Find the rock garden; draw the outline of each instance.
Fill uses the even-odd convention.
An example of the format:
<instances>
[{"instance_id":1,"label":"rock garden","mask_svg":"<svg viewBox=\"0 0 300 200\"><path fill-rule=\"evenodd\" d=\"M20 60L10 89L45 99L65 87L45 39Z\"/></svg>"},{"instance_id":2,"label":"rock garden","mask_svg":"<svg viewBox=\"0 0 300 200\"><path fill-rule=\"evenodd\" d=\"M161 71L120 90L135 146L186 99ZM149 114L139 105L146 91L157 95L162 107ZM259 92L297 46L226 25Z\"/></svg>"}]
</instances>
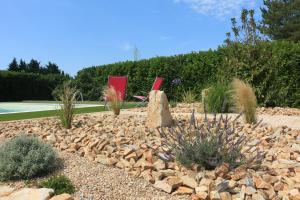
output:
<instances>
[{"instance_id":1,"label":"rock garden","mask_svg":"<svg viewBox=\"0 0 300 200\"><path fill-rule=\"evenodd\" d=\"M30 199L177 199L205 199L218 200L251 199L255 200L272 199L300 199L300 127L290 128L281 121L271 124L266 123L268 116L293 116L297 121L300 113L299 109L265 108L257 108L258 118L258 123L245 123L241 114L219 115L196 113L193 112L202 108L200 104L180 104L170 109L165 94L161 92L153 92L147 108L137 108L121 111L120 116L109 112L90 114L76 115L70 129L65 129L57 118L48 118L0 123L0 143L6 143L14 138L19 138L30 136L45 144L45 152L41 160L54 164L56 161L50 152L53 147L60 161L56 170L49 169L38 171L39 165L34 163L23 163L22 167L33 168L26 165L35 165L33 169L29 170L16 168L11 169L1 166L0 178L4 181L0 187L0 200L25 199L30 195ZM40 173L29 176L32 170ZM15 155L11 155L10 159L17 159ZM29 144L23 141L23 145ZM1 159L6 156L0 155ZM21 147L19 151L25 150Z\"/></svg>"}]
</instances>

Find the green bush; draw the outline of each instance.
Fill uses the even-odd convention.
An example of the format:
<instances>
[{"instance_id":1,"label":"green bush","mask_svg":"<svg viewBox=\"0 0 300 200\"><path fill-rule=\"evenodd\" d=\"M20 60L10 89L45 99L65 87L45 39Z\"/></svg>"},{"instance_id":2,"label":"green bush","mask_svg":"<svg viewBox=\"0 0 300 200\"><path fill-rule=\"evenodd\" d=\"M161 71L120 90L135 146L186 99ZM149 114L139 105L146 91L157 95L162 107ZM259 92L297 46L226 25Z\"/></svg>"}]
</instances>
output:
<instances>
[{"instance_id":1,"label":"green bush","mask_svg":"<svg viewBox=\"0 0 300 200\"><path fill-rule=\"evenodd\" d=\"M63 175L59 175L57 176L53 176L44 181L43 180L40 184L41 187L50 188L51 188L54 190L54 194L57 195L65 193L72 194L75 192L75 188L72 183L70 179Z\"/></svg>"},{"instance_id":2,"label":"green bush","mask_svg":"<svg viewBox=\"0 0 300 200\"><path fill-rule=\"evenodd\" d=\"M227 84L221 83L217 83L212 86L211 86L205 99L205 103L207 111L211 113L227 113L229 112L232 105L232 99L229 85Z\"/></svg>"},{"instance_id":3,"label":"green bush","mask_svg":"<svg viewBox=\"0 0 300 200\"><path fill-rule=\"evenodd\" d=\"M58 159L56 153L50 145L44 143L35 137L22 135L8 141L4 145L0 147L0 180L28 179L30 178L47 174L55 170L58 166Z\"/></svg>"},{"instance_id":4,"label":"green bush","mask_svg":"<svg viewBox=\"0 0 300 200\"><path fill-rule=\"evenodd\" d=\"M229 164L232 169L242 164L255 165L261 163L263 157L261 153L258 149L246 155L247 151L242 151L242 148L246 146L248 139L242 134L237 133L235 128L235 122L240 116L240 115L232 121L228 120L228 118L221 115L218 119L215 115L214 120L206 120L200 124L196 123L196 119L193 113L190 124L177 123L177 127L167 128L162 127L158 130L163 140L163 145L165 149L165 152L169 154L167 157L174 158L184 165L190 167L194 164L198 164L202 166L206 169L213 169L224 162Z\"/></svg>"}]
</instances>

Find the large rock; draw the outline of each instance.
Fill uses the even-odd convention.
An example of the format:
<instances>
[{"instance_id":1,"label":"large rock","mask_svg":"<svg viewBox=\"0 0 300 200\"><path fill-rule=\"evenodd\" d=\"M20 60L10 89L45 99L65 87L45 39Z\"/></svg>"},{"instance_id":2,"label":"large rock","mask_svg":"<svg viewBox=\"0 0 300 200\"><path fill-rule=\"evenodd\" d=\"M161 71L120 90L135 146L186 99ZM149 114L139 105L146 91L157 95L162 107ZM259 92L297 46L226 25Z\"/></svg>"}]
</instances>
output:
<instances>
[{"instance_id":1,"label":"large rock","mask_svg":"<svg viewBox=\"0 0 300 200\"><path fill-rule=\"evenodd\" d=\"M1 198L1 200L49 200L54 191L53 189L43 188L38 189L30 188L24 188L20 190L9 195L5 197Z\"/></svg>"},{"instance_id":2,"label":"large rock","mask_svg":"<svg viewBox=\"0 0 300 200\"><path fill-rule=\"evenodd\" d=\"M148 108L147 107L148 114L147 125L152 128L154 128L162 126L171 126L173 121L172 118L169 108L168 101L166 95L163 91L154 90L150 92Z\"/></svg>"}]
</instances>

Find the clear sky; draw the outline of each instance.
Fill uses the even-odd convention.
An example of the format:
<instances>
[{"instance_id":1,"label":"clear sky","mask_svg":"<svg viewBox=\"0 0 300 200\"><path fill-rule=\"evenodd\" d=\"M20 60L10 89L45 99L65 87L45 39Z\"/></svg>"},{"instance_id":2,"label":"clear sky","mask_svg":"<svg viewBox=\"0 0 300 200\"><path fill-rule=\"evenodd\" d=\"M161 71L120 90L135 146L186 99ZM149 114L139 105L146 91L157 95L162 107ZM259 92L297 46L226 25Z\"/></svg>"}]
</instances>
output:
<instances>
[{"instance_id":1,"label":"clear sky","mask_svg":"<svg viewBox=\"0 0 300 200\"><path fill-rule=\"evenodd\" d=\"M82 68L97 65L133 59L133 47L136 46L139 50L141 58L179 54L193 51L206 50L210 48L214 49L224 41L226 32L230 31L230 18L238 16L242 8L254 8L258 12L263 0L0 0L0 69L5 69L13 58L22 59L28 62L32 58L39 60L43 65L50 61L56 63L67 73L74 75Z\"/></svg>"}]
</instances>

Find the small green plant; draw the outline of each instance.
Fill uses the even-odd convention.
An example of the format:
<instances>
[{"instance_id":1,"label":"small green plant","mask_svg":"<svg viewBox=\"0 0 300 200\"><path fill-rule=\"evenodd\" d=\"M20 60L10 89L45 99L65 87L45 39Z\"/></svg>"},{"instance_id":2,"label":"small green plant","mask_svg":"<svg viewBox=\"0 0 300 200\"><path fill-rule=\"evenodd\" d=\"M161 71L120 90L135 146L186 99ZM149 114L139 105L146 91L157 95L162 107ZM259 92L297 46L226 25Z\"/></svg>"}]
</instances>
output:
<instances>
[{"instance_id":1,"label":"small green plant","mask_svg":"<svg viewBox=\"0 0 300 200\"><path fill-rule=\"evenodd\" d=\"M5 181L5 180L26 179L47 174L55 170L58 166L58 158L56 153L50 145L44 143L36 137L30 136L21 135L8 141L4 145L0 147L0 180Z\"/></svg>"},{"instance_id":2,"label":"small green plant","mask_svg":"<svg viewBox=\"0 0 300 200\"><path fill-rule=\"evenodd\" d=\"M212 86L209 90L207 95L205 99L206 101L205 103L207 111L211 113L227 113L229 112L232 105L232 99L230 91L230 87L227 84L223 83L216 83L216 84Z\"/></svg>"},{"instance_id":3,"label":"small green plant","mask_svg":"<svg viewBox=\"0 0 300 200\"><path fill-rule=\"evenodd\" d=\"M41 187L50 188L54 190L54 194L57 195L65 193L72 194L75 192L75 188L72 183L70 179L63 175L59 175L57 176L53 176L44 181L43 180L40 184Z\"/></svg>"},{"instance_id":4,"label":"small green plant","mask_svg":"<svg viewBox=\"0 0 300 200\"><path fill-rule=\"evenodd\" d=\"M62 89L58 95L58 99L60 102L60 108L58 111L58 115L61 122L64 128L70 129L72 127L72 123L74 116L76 99L76 95L78 91L77 91L75 87L71 86L71 82L65 82Z\"/></svg>"},{"instance_id":5,"label":"small green plant","mask_svg":"<svg viewBox=\"0 0 300 200\"><path fill-rule=\"evenodd\" d=\"M119 94L117 92L113 87L108 87L104 89L103 94L108 102L109 104L110 109L112 109L112 110L115 115L119 115L120 113L121 108L122 104L122 101Z\"/></svg>"},{"instance_id":6,"label":"small green plant","mask_svg":"<svg viewBox=\"0 0 300 200\"><path fill-rule=\"evenodd\" d=\"M177 106L177 102L175 101L170 101L169 104L171 108L175 108Z\"/></svg>"},{"instance_id":7,"label":"small green plant","mask_svg":"<svg viewBox=\"0 0 300 200\"><path fill-rule=\"evenodd\" d=\"M244 134L239 134L236 130L236 122L241 115L239 115L231 122L228 117L221 116L217 119L216 114L212 120L208 119L205 112L204 122L200 124L196 123L197 119L193 113L189 124L178 123L175 127L169 128L157 128L163 140L163 149L168 156L177 160L182 164L189 167L193 164L198 164L202 166L206 169L213 169L224 162L230 164L228 165L232 168L236 167L242 164L247 164L251 165L260 163L262 159L262 155L258 148L254 152L249 153L250 148L246 149L244 148L249 140Z\"/></svg>"},{"instance_id":8,"label":"small green plant","mask_svg":"<svg viewBox=\"0 0 300 200\"><path fill-rule=\"evenodd\" d=\"M257 102L255 94L251 86L238 79L234 79L232 85L233 83L233 97L235 105L236 108L238 112L243 112L245 117L245 121L248 123L256 123L257 121L256 114Z\"/></svg>"},{"instance_id":9,"label":"small green plant","mask_svg":"<svg viewBox=\"0 0 300 200\"><path fill-rule=\"evenodd\" d=\"M183 104L184 103L192 103L196 102L197 98L197 95L191 90L189 90L185 91L184 89L182 96L181 96Z\"/></svg>"}]
</instances>

